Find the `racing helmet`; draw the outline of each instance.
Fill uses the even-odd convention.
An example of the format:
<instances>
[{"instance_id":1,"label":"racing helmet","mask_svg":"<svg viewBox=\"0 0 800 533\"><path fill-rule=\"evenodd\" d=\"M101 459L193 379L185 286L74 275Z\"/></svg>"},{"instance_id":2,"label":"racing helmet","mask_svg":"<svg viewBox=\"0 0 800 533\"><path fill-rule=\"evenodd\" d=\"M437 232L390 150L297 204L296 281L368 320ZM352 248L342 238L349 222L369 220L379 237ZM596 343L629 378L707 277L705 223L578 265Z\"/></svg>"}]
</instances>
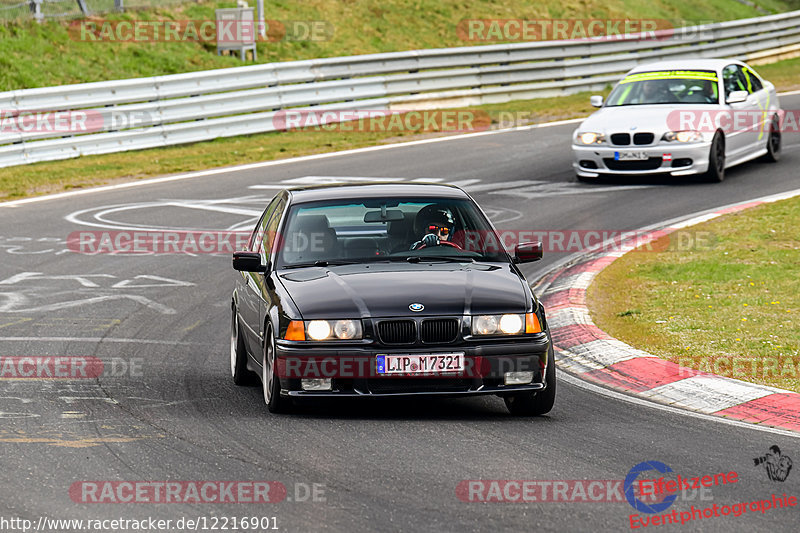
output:
<instances>
[{"instance_id":1,"label":"racing helmet","mask_svg":"<svg viewBox=\"0 0 800 533\"><path fill-rule=\"evenodd\" d=\"M439 204L432 204L422 208L416 215L414 226L414 231L417 236L422 236L431 233L436 233L431 227L442 228L447 228L449 234L452 234L455 224L453 216L449 209Z\"/></svg>"}]
</instances>

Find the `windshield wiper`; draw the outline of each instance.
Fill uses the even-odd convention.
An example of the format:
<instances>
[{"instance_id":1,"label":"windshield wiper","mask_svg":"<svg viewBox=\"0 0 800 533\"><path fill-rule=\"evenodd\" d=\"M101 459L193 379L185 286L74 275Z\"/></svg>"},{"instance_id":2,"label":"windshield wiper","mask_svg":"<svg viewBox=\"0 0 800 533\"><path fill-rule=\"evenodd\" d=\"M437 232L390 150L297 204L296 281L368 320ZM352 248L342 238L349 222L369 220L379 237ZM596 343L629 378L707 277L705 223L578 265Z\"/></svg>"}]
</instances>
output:
<instances>
[{"instance_id":1,"label":"windshield wiper","mask_svg":"<svg viewBox=\"0 0 800 533\"><path fill-rule=\"evenodd\" d=\"M471 257L440 256L436 255L430 256L427 255L423 256L409 256L404 259L410 263L417 263L429 261L458 262L456 263L469 262L475 262L475 259Z\"/></svg>"},{"instance_id":2,"label":"windshield wiper","mask_svg":"<svg viewBox=\"0 0 800 533\"><path fill-rule=\"evenodd\" d=\"M357 264L363 261L343 260L316 260L318 261L285 265L281 268L286 269L302 268L311 267L321 267L352 264Z\"/></svg>"}]
</instances>

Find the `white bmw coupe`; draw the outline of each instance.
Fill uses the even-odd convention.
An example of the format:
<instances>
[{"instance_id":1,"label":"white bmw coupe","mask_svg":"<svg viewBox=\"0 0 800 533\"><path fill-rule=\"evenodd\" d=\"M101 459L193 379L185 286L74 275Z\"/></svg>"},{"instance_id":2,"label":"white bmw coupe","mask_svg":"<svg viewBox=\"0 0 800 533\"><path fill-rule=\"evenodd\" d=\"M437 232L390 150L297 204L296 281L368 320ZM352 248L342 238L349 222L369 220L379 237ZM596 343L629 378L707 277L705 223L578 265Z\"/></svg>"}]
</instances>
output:
<instances>
[{"instance_id":1,"label":"white bmw coupe","mask_svg":"<svg viewBox=\"0 0 800 533\"><path fill-rule=\"evenodd\" d=\"M656 174L670 176L700 175L710 181L720 182L724 179L726 168L760 157L774 163L780 158L782 114L774 85L760 77L753 69L740 61L719 59L696 59L698 60L667 61L638 66L626 74L603 102L602 96L591 96L592 105L601 108L580 124L573 134L572 146L574 157L573 167L580 181L592 181L603 176Z\"/></svg>"}]
</instances>

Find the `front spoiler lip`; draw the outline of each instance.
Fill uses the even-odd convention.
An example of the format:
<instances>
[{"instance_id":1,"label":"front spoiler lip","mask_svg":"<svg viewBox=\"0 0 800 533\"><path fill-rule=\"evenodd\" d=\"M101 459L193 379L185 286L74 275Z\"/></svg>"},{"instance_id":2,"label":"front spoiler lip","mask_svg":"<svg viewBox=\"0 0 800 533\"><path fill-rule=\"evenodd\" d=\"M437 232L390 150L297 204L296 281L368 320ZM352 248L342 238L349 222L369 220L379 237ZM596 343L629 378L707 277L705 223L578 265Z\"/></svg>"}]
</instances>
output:
<instances>
[{"instance_id":1,"label":"front spoiler lip","mask_svg":"<svg viewBox=\"0 0 800 533\"><path fill-rule=\"evenodd\" d=\"M694 143L667 145L660 144L641 146L610 146L596 147L576 145L572 145L573 160L572 165L575 172L580 176L593 178L603 176L653 176L676 177L697 174L701 174L707 170L709 149L711 145L711 141L703 141ZM691 158L694 164L683 167L661 166L657 168L648 170L614 170L608 169L602 159L607 157L614 158L614 151L627 150L651 152L655 157L658 153L672 153L672 159ZM584 158L595 162L599 168L592 169L581 167L578 162Z\"/></svg>"},{"instance_id":2,"label":"front spoiler lip","mask_svg":"<svg viewBox=\"0 0 800 533\"><path fill-rule=\"evenodd\" d=\"M546 383L531 383L533 384L506 386L502 387L488 387L482 386L476 390L460 391L439 391L387 392L377 393L357 391L336 392L328 391L281 391L281 396L296 397L333 398L337 397L342 398L375 398L421 396L437 396L444 397L490 395L494 395L506 393L531 392L541 392L547 388Z\"/></svg>"}]
</instances>

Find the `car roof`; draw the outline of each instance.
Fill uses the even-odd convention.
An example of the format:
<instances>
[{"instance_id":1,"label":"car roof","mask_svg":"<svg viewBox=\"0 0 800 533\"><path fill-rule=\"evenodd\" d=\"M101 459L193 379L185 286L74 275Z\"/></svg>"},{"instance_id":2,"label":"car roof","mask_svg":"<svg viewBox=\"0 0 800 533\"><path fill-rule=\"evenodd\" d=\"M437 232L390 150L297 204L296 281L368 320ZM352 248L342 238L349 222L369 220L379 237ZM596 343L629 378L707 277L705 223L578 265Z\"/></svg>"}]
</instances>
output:
<instances>
[{"instance_id":1,"label":"car roof","mask_svg":"<svg viewBox=\"0 0 800 533\"><path fill-rule=\"evenodd\" d=\"M424 183L390 182L382 183L369 182L365 183L347 183L306 186L287 189L293 203L303 203L324 200L371 198L392 197L428 197L462 199L469 198L466 192L454 185L434 183Z\"/></svg>"},{"instance_id":2,"label":"car roof","mask_svg":"<svg viewBox=\"0 0 800 533\"><path fill-rule=\"evenodd\" d=\"M717 71L730 64L742 64L740 61L731 59L684 59L680 60L669 60L661 61L639 65L629 71L629 73L654 71L659 70L710 70Z\"/></svg>"}]
</instances>

